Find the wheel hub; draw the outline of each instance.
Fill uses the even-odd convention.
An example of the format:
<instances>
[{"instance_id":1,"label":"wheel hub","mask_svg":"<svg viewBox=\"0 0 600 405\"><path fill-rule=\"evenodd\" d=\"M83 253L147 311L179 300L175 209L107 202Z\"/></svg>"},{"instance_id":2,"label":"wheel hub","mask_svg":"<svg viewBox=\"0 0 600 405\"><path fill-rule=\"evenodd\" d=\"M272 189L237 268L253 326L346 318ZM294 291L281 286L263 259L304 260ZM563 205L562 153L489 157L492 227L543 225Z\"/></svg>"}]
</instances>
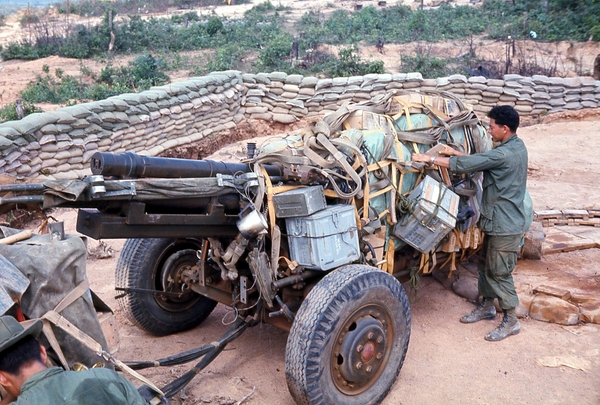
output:
<instances>
[{"instance_id":1,"label":"wheel hub","mask_svg":"<svg viewBox=\"0 0 600 405\"><path fill-rule=\"evenodd\" d=\"M168 292L179 293L179 296L163 296L156 299L157 304L164 309L172 311L179 311L188 309L196 303L199 298L184 281L184 274L189 271L195 263L195 250L187 249L176 252L167 259L161 269L158 289Z\"/></svg>"},{"instance_id":2,"label":"wheel hub","mask_svg":"<svg viewBox=\"0 0 600 405\"><path fill-rule=\"evenodd\" d=\"M391 337L388 330L389 321L381 310L369 306L358 311L347 320L343 330L337 338L332 356L333 376L334 383L343 392L350 395L358 394L366 389L375 382L385 367L391 348Z\"/></svg>"}]
</instances>

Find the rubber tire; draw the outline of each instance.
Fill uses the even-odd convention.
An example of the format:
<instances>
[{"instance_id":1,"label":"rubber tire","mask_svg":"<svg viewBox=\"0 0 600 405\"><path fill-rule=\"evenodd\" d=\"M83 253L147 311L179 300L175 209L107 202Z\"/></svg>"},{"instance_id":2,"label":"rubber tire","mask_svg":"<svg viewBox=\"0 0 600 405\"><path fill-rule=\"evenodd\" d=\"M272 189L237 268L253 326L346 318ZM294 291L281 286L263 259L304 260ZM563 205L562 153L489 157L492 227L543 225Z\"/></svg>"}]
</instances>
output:
<instances>
[{"instance_id":1,"label":"rubber tire","mask_svg":"<svg viewBox=\"0 0 600 405\"><path fill-rule=\"evenodd\" d=\"M160 281L160 270L167 259L174 254L185 249L200 249L201 241L191 240L178 240L166 238L159 239L128 239L125 243L118 260L115 277L117 287L157 290L163 290ZM188 308L190 303L183 303L181 311L177 309L177 303L171 303L175 310L168 310L159 304L153 294L131 292L118 300L120 306L129 320L142 329L154 335L163 336L187 330L196 327L206 319L218 303L210 298L194 294L193 299L198 301Z\"/></svg>"},{"instance_id":2,"label":"rubber tire","mask_svg":"<svg viewBox=\"0 0 600 405\"><path fill-rule=\"evenodd\" d=\"M297 313L287 341L285 362L286 378L289 390L298 405L326 405L333 404L356 405L378 404L384 399L397 378L405 358L410 337L411 315L409 301L402 285L391 275L375 268L363 265L348 265L332 272L322 279L309 293ZM377 379L364 391L355 395L349 395L338 389L333 381L331 355L336 337L347 319L360 308L373 303L384 308L391 317L394 337L389 357Z\"/></svg>"}]
</instances>

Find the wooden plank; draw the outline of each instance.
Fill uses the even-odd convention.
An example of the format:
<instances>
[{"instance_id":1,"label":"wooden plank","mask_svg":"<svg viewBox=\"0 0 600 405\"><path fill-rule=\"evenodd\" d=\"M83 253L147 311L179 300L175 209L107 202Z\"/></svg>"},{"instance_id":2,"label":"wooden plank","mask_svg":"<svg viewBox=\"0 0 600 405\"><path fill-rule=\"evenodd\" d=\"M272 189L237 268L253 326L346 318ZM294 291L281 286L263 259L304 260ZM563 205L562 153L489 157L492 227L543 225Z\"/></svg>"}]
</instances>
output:
<instances>
[{"instance_id":1,"label":"wooden plank","mask_svg":"<svg viewBox=\"0 0 600 405\"><path fill-rule=\"evenodd\" d=\"M539 211L535 211L534 214L537 220L538 219L555 219L562 218L563 216L562 211L558 210L543 210Z\"/></svg>"}]
</instances>

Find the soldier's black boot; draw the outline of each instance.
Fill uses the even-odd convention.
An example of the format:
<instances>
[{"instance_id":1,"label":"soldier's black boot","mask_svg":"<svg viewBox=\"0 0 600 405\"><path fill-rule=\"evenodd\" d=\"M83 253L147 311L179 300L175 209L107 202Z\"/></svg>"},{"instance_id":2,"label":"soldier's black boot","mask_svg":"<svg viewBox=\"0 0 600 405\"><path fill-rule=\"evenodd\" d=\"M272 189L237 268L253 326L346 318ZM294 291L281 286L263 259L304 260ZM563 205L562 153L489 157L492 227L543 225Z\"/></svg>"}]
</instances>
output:
<instances>
[{"instance_id":1,"label":"soldier's black boot","mask_svg":"<svg viewBox=\"0 0 600 405\"><path fill-rule=\"evenodd\" d=\"M483 297L481 302L476 309L460 318L460 322L465 323L472 323L477 322L481 320L491 320L495 319L496 315L496 311L495 307L493 303L493 299Z\"/></svg>"},{"instance_id":2,"label":"soldier's black boot","mask_svg":"<svg viewBox=\"0 0 600 405\"><path fill-rule=\"evenodd\" d=\"M501 323L497 328L490 332L484 338L489 341L499 341L504 339L509 336L518 334L521 330L515 310L515 308L511 308L513 309L503 310L504 315L503 319Z\"/></svg>"}]
</instances>

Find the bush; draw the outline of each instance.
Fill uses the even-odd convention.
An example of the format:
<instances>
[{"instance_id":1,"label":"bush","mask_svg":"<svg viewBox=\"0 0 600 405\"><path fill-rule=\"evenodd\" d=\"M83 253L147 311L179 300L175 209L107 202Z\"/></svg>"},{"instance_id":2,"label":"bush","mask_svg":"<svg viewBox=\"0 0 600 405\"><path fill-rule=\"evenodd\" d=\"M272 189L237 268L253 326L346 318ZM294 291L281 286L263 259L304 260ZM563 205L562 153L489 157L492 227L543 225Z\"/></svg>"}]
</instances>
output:
<instances>
[{"instance_id":1,"label":"bush","mask_svg":"<svg viewBox=\"0 0 600 405\"><path fill-rule=\"evenodd\" d=\"M202 66L198 66L193 72L197 75L206 74L213 71L236 70L242 70L243 62L243 57L245 53L242 49L234 44L229 44L217 49L212 57L208 60L206 64Z\"/></svg>"},{"instance_id":2,"label":"bush","mask_svg":"<svg viewBox=\"0 0 600 405\"><path fill-rule=\"evenodd\" d=\"M420 51L418 51L416 56L402 56L401 71L408 72L420 72L424 78L433 78L449 76L453 71L447 67L451 65L452 61L448 59L443 59L432 56L427 53Z\"/></svg>"},{"instance_id":3,"label":"bush","mask_svg":"<svg viewBox=\"0 0 600 405\"><path fill-rule=\"evenodd\" d=\"M57 78L53 77L48 74L43 75L37 75L35 81L31 82L21 94L23 100L31 103L46 102L56 104L62 104L74 100L80 99L83 93L84 85L74 77L68 75Z\"/></svg>"},{"instance_id":4,"label":"bush","mask_svg":"<svg viewBox=\"0 0 600 405\"><path fill-rule=\"evenodd\" d=\"M16 103L9 103L3 107L0 111L0 123L13 120L18 120L19 118L16 112ZM31 103L24 100L22 106L23 104L24 112L25 116L30 115L29 114L42 112L42 110Z\"/></svg>"},{"instance_id":5,"label":"bush","mask_svg":"<svg viewBox=\"0 0 600 405\"><path fill-rule=\"evenodd\" d=\"M145 90L153 86L164 84L169 79L161 70L161 62L150 55L138 57L126 67L115 68L109 65L102 70L97 81L90 72L82 68L83 75L89 80L95 80L92 84L84 83L82 79L68 75L64 75L60 69L56 69L54 77L49 74L37 75L36 80L28 84L27 88L21 92L22 98L29 103L42 102L61 104L82 100L100 100L111 96L129 92L135 92Z\"/></svg>"},{"instance_id":6,"label":"bush","mask_svg":"<svg viewBox=\"0 0 600 405\"><path fill-rule=\"evenodd\" d=\"M294 39L292 35L288 33L280 33L272 37L267 45L259 51L257 66L259 70L264 72L286 70L290 65L290 57Z\"/></svg>"},{"instance_id":7,"label":"bush","mask_svg":"<svg viewBox=\"0 0 600 405\"><path fill-rule=\"evenodd\" d=\"M126 67L114 68L110 66L102 69L98 82L107 85L111 88L114 88L121 92L142 91L154 86L163 84L168 80L168 76L161 71L161 61L156 59L150 55L138 57ZM96 94L105 91L103 87L95 90Z\"/></svg>"},{"instance_id":8,"label":"bush","mask_svg":"<svg viewBox=\"0 0 600 405\"><path fill-rule=\"evenodd\" d=\"M334 62L329 72L332 77L342 77L368 74L373 73L385 73L382 61L368 62L362 62L360 56L356 54L358 51L358 46L355 44L350 47L340 49L339 54L339 59Z\"/></svg>"},{"instance_id":9,"label":"bush","mask_svg":"<svg viewBox=\"0 0 600 405\"><path fill-rule=\"evenodd\" d=\"M1 56L3 60L21 59L22 60L33 60L38 59L43 56L41 56L38 49L33 45L27 41L23 41L19 43L11 43L1 50Z\"/></svg>"}]
</instances>

